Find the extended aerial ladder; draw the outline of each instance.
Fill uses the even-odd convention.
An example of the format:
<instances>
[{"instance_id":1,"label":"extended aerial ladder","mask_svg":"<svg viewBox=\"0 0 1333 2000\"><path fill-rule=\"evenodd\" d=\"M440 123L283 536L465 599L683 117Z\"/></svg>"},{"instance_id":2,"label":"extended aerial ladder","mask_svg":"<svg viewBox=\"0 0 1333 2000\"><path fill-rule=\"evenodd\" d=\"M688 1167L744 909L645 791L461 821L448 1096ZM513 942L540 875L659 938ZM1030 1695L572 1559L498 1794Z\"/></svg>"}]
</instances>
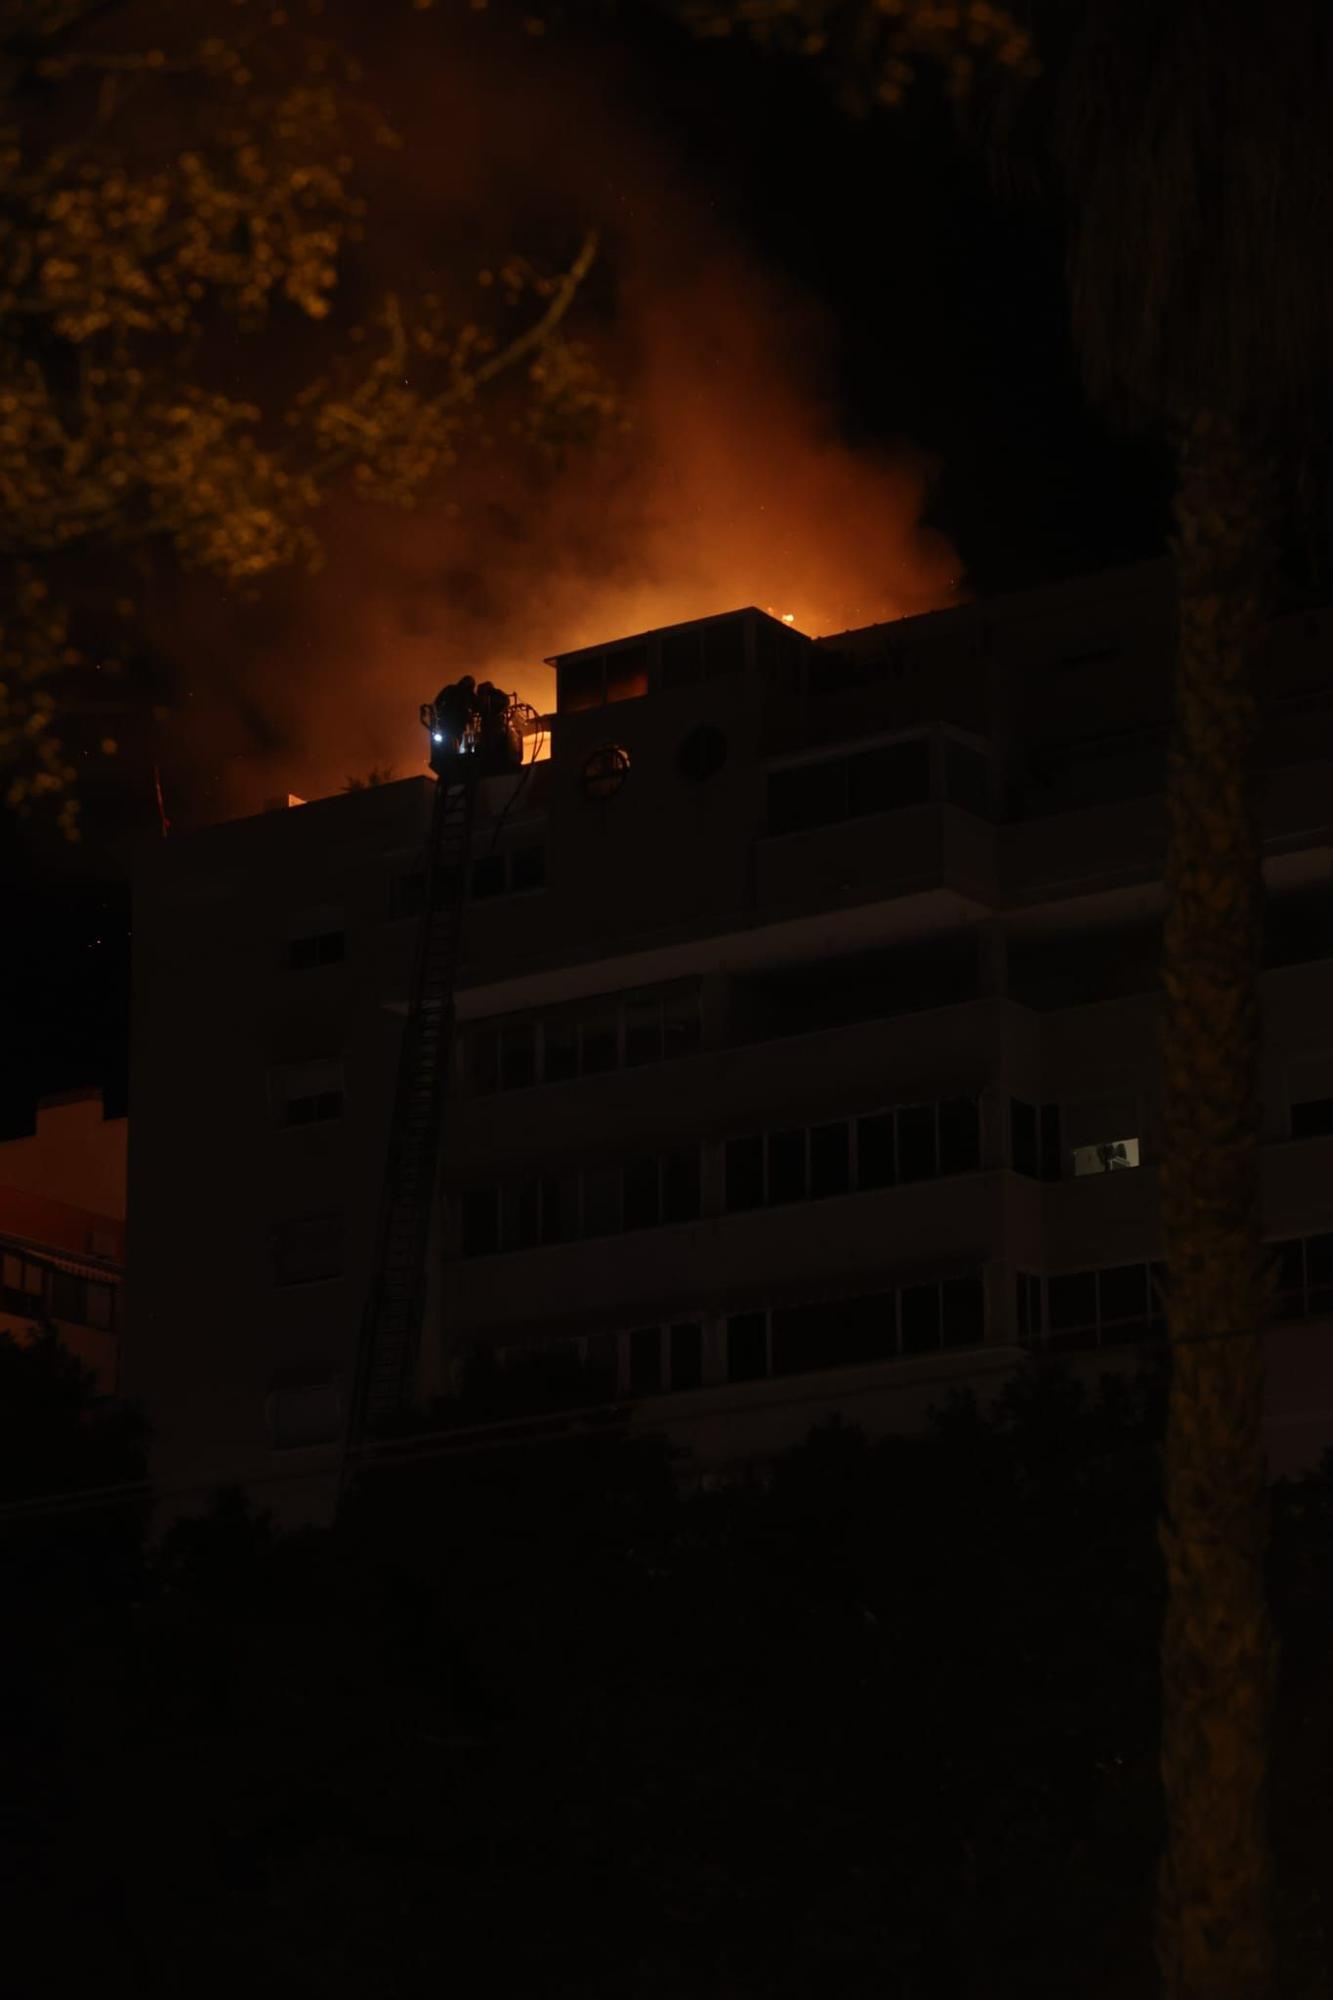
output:
<instances>
[{"instance_id":1,"label":"extended aerial ladder","mask_svg":"<svg viewBox=\"0 0 1333 2000\"><path fill-rule=\"evenodd\" d=\"M521 769L524 738L538 723L533 710L487 686L475 690L468 679L420 710L431 740L431 765L437 777L426 856L421 917L388 1138L385 1174L367 1301L358 1346L342 1470L345 1486L368 1439L413 1404L426 1289L432 1213L444 1132L464 900L473 839L478 779Z\"/></svg>"}]
</instances>

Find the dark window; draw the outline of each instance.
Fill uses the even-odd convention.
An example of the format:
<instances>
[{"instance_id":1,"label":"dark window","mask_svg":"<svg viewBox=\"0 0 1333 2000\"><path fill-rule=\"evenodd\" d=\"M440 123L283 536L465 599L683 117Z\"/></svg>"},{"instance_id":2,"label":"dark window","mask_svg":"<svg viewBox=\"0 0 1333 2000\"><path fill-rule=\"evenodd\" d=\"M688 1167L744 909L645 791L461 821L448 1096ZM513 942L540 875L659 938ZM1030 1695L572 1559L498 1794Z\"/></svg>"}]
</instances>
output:
<instances>
[{"instance_id":1,"label":"dark window","mask_svg":"<svg viewBox=\"0 0 1333 2000\"><path fill-rule=\"evenodd\" d=\"M1016 1275L1016 1331L1021 1342L1039 1340L1042 1330L1041 1299L1041 1279L1036 1275L1019 1271Z\"/></svg>"},{"instance_id":2,"label":"dark window","mask_svg":"<svg viewBox=\"0 0 1333 2000\"><path fill-rule=\"evenodd\" d=\"M702 1382L702 1327L695 1323L672 1324L669 1331L670 1369L670 1385L673 1390L691 1390L699 1387Z\"/></svg>"},{"instance_id":3,"label":"dark window","mask_svg":"<svg viewBox=\"0 0 1333 2000\"><path fill-rule=\"evenodd\" d=\"M275 1286L283 1286L327 1280L341 1275L343 1254L343 1216L338 1210L282 1222L273 1228L271 1243Z\"/></svg>"},{"instance_id":4,"label":"dark window","mask_svg":"<svg viewBox=\"0 0 1333 2000\"><path fill-rule=\"evenodd\" d=\"M1295 1318L1304 1314L1304 1245L1302 1239L1291 1239L1277 1245L1277 1310L1280 1318Z\"/></svg>"},{"instance_id":5,"label":"dark window","mask_svg":"<svg viewBox=\"0 0 1333 2000\"><path fill-rule=\"evenodd\" d=\"M515 892L544 888L546 855L544 846L533 844L514 848L509 855L510 887Z\"/></svg>"},{"instance_id":6,"label":"dark window","mask_svg":"<svg viewBox=\"0 0 1333 2000\"><path fill-rule=\"evenodd\" d=\"M743 1381L761 1378L767 1374L767 1335L766 1316L762 1311L731 1316L728 1321L727 1340L727 1368L729 1381Z\"/></svg>"},{"instance_id":7,"label":"dark window","mask_svg":"<svg viewBox=\"0 0 1333 2000\"><path fill-rule=\"evenodd\" d=\"M573 1079L578 1073L578 1039L576 1022L566 1018L546 1021L543 1025L543 1074L546 1083Z\"/></svg>"},{"instance_id":8,"label":"dark window","mask_svg":"<svg viewBox=\"0 0 1333 2000\"><path fill-rule=\"evenodd\" d=\"M665 995L663 1001L663 1053L668 1060L697 1052L701 1042L700 1021L700 997L697 988L688 992Z\"/></svg>"},{"instance_id":9,"label":"dark window","mask_svg":"<svg viewBox=\"0 0 1333 2000\"><path fill-rule=\"evenodd\" d=\"M544 1178L541 1184L541 1237L544 1244L567 1242L577 1237L580 1229L579 1183L577 1174L568 1172Z\"/></svg>"},{"instance_id":10,"label":"dark window","mask_svg":"<svg viewBox=\"0 0 1333 2000\"><path fill-rule=\"evenodd\" d=\"M1149 1333L1160 1337L1165 1335L1167 1283L1165 1262L1153 1262L1149 1267L1150 1293L1150 1310Z\"/></svg>"},{"instance_id":11,"label":"dark window","mask_svg":"<svg viewBox=\"0 0 1333 2000\"><path fill-rule=\"evenodd\" d=\"M596 1236L617 1232L622 1228L621 1178L620 1169L610 1167L586 1170L583 1177L583 1235Z\"/></svg>"},{"instance_id":12,"label":"dark window","mask_svg":"<svg viewBox=\"0 0 1333 2000\"><path fill-rule=\"evenodd\" d=\"M675 687L695 684L702 677L703 659L700 633L695 629L666 634L662 641L662 678L664 687Z\"/></svg>"},{"instance_id":13,"label":"dark window","mask_svg":"<svg viewBox=\"0 0 1333 2000\"><path fill-rule=\"evenodd\" d=\"M619 1045L618 1022L615 1014L609 1012L583 1022L580 1029L580 1068L582 1074L602 1073L617 1068L619 1059Z\"/></svg>"},{"instance_id":14,"label":"dark window","mask_svg":"<svg viewBox=\"0 0 1333 2000\"><path fill-rule=\"evenodd\" d=\"M501 1037L501 1082L504 1089L527 1088L537 1082L536 1037L533 1023L521 1023L505 1029Z\"/></svg>"},{"instance_id":15,"label":"dark window","mask_svg":"<svg viewBox=\"0 0 1333 2000\"><path fill-rule=\"evenodd\" d=\"M500 1248L500 1223L498 1190L488 1187L466 1190L462 1197L461 1249L464 1256L488 1254Z\"/></svg>"},{"instance_id":16,"label":"dark window","mask_svg":"<svg viewBox=\"0 0 1333 2000\"><path fill-rule=\"evenodd\" d=\"M285 1123L290 1126L335 1120L341 1117L343 1109L343 1093L339 1090L288 1099L285 1106Z\"/></svg>"},{"instance_id":17,"label":"dark window","mask_svg":"<svg viewBox=\"0 0 1333 2000\"><path fill-rule=\"evenodd\" d=\"M726 1204L729 1210L749 1208L762 1204L764 1197L763 1142L757 1135L727 1141L725 1158Z\"/></svg>"},{"instance_id":18,"label":"dark window","mask_svg":"<svg viewBox=\"0 0 1333 2000\"><path fill-rule=\"evenodd\" d=\"M625 1060L627 1065L636 1066L660 1061L663 1053L662 1006L660 997L652 994L629 994L625 1001Z\"/></svg>"},{"instance_id":19,"label":"dark window","mask_svg":"<svg viewBox=\"0 0 1333 2000\"><path fill-rule=\"evenodd\" d=\"M603 656L597 655L590 659L574 660L559 664L557 670L557 702L560 712L576 711L601 705L604 698L603 685Z\"/></svg>"},{"instance_id":20,"label":"dark window","mask_svg":"<svg viewBox=\"0 0 1333 2000\"><path fill-rule=\"evenodd\" d=\"M1043 1104L1040 1114L1040 1129L1041 1179L1057 1183L1063 1176L1061 1133L1061 1117L1059 1104Z\"/></svg>"},{"instance_id":21,"label":"dark window","mask_svg":"<svg viewBox=\"0 0 1333 2000\"><path fill-rule=\"evenodd\" d=\"M964 1347L982 1344L985 1336L985 1319L983 1282L979 1272L943 1281L941 1288L942 1337L944 1347Z\"/></svg>"},{"instance_id":22,"label":"dark window","mask_svg":"<svg viewBox=\"0 0 1333 2000\"><path fill-rule=\"evenodd\" d=\"M930 748L928 739L923 737L888 745L857 754L848 760L849 812L853 818L929 802L930 796Z\"/></svg>"},{"instance_id":23,"label":"dark window","mask_svg":"<svg viewBox=\"0 0 1333 2000\"><path fill-rule=\"evenodd\" d=\"M418 869L397 878L390 886L390 920L398 920L419 915L425 907L426 891L426 876L424 870Z\"/></svg>"},{"instance_id":24,"label":"dark window","mask_svg":"<svg viewBox=\"0 0 1333 2000\"><path fill-rule=\"evenodd\" d=\"M863 1189L885 1187L893 1184L895 1177L894 1121L892 1113L881 1113L859 1119L857 1127L858 1185Z\"/></svg>"},{"instance_id":25,"label":"dark window","mask_svg":"<svg viewBox=\"0 0 1333 2000\"><path fill-rule=\"evenodd\" d=\"M779 1308L772 1313L772 1371L775 1375L812 1372L826 1365L827 1344L824 1338L829 1309L823 1305Z\"/></svg>"},{"instance_id":26,"label":"dark window","mask_svg":"<svg viewBox=\"0 0 1333 2000\"><path fill-rule=\"evenodd\" d=\"M975 1099L948 1100L939 1106L939 1170L943 1175L973 1171L979 1166L980 1142L978 1109Z\"/></svg>"},{"instance_id":27,"label":"dark window","mask_svg":"<svg viewBox=\"0 0 1333 2000\"><path fill-rule=\"evenodd\" d=\"M540 1183L534 1179L527 1178L507 1185L502 1194L502 1240L505 1251L521 1250L533 1247L540 1242Z\"/></svg>"},{"instance_id":28,"label":"dark window","mask_svg":"<svg viewBox=\"0 0 1333 2000\"><path fill-rule=\"evenodd\" d=\"M784 1203L804 1199L807 1190L806 1169L806 1135L803 1129L771 1133L767 1141L767 1198L770 1203Z\"/></svg>"},{"instance_id":29,"label":"dark window","mask_svg":"<svg viewBox=\"0 0 1333 2000\"><path fill-rule=\"evenodd\" d=\"M318 966L341 962L345 956L345 934L339 931L295 939L290 943L289 962L292 969L310 969Z\"/></svg>"},{"instance_id":30,"label":"dark window","mask_svg":"<svg viewBox=\"0 0 1333 2000\"><path fill-rule=\"evenodd\" d=\"M941 1343L941 1308L939 1283L904 1287L899 1296L902 1351L907 1355L937 1349Z\"/></svg>"},{"instance_id":31,"label":"dark window","mask_svg":"<svg viewBox=\"0 0 1333 2000\"><path fill-rule=\"evenodd\" d=\"M478 857L472 864L471 879L471 895L478 899L499 896L505 892L506 884L505 856L501 854L489 854Z\"/></svg>"},{"instance_id":32,"label":"dark window","mask_svg":"<svg viewBox=\"0 0 1333 2000\"><path fill-rule=\"evenodd\" d=\"M676 761L678 771L686 778L699 783L705 782L719 772L725 763L727 755L727 742L722 732L712 725L700 724L686 734L678 748Z\"/></svg>"},{"instance_id":33,"label":"dark window","mask_svg":"<svg viewBox=\"0 0 1333 2000\"><path fill-rule=\"evenodd\" d=\"M1328 1135L1333 1132L1333 1098L1322 1098L1291 1105L1291 1134L1293 1138Z\"/></svg>"},{"instance_id":34,"label":"dark window","mask_svg":"<svg viewBox=\"0 0 1333 2000\"><path fill-rule=\"evenodd\" d=\"M664 1218L668 1223L696 1220L700 1212L700 1158L696 1149L666 1154L663 1164Z\"/></svg>"},{"instance_id":35,"label":"dark window","mask_svg":"<svg viewBox=\"0 0 1333 2000\"><path fill-rule=\"evenodd\" d=\"M1148 1317L1148 1275L1146 1265L1135 1264L1100 1271L1098 1275L1098 1292L1099 1316L1103 1327L1109 1322L1145 1322Z\"/></svg>"},{"instance_id":36,"label":"dark window","mask_svg":"<svg viewBox=\"0 0 1333 2000\"><path fill-rule=\"evenodd\" d=\"M850 1138L848 1125L843 1122L812 1128L810 1136L810 1190L813 1197L821 1197L846 1193L850 1184Z\"/></svg>"},{"instance_id":37,"label":"dark window","mask_svg":"<svg viewBox=\"0 0 1333 2000\"><path fill-rule=\"evenodd\" d=\"M742 622L734 618L705 626L701 634L705 677L714 679L743 670L745 663L745 636Z\"/></svg>"},{"instance_id":38,"label":"dark window","mask_svg":"<svg viewBox=\"0 0 1333 2000\"><path fill-rule=\"evenodd\" d=\"M950 802L980 817L990 817L989 774L989 758L976 749L946 738L944 759L945 795Z\"/></svg>"},{"instance_id":39,"label":"dark window","mask_svg":"<svg viewBox=\"0 0 1333 2000\"><path fill-rule=\"evenodd\" d=\"M478 1029L473 1031L468 1040L468 1070L473 1089L481 1094L495 1091L499 1084L499 1060L500 1038L496 1029Z\"/></svg>"},{"instance_id":40,"label":"dark window","mask_svg":"<svg viewBox=\"0 0 1333 2000\"><path fill-rule=\"evenodd\" d=\"M50 1313L54 1319L80 1325L85 1324L87 1317L86 1283L83 1278L61 1270L52 1270L50 1282Z\"/></svg>"},{"instance_id":41,"label":"dark window","mask_svg":"<svg viewBox=\"0 0 1333 2000\"><path fill-rule=\"evenodd\" d=\"M767 824L771 835L810 829L844 819L847 814L847 792L846 759L832 760L775 771L769 774Z\"/></svg>"},{"instance_id":42,"label":"dark window","mask_svg":"<svg viewBox=\"0 0 1333 2000\"><path fill-rule=\"evenodd\" d=\"M1307 1296L1306 1309L1311 1315L1320 1315L1333 1311L1333 1233L1322 1233L1305 1239L1305 1255Z\"/></svg>"},{"instance_id":43,"label":"dark window","mask_svg":"<svg viewBox=\"0 0 1333 2000\"><path fill-rule=\"evenodd\" d=\"M659 1163L655 1156L629 1161L624 1168L624 1226L627 1230L656 1226L661 1218Z\"/></svg>"},{"instance_id":44,"label":"dark window","mask_svg":"<svg viewBox=\"0 0 1333 2000\"><path fill-rule=\"evenodd\" d=\"M898 1171L901 1181L909 1181L933 1176L937 1171L936 1134L936 1110L934 1104L902 1107L897 1114Z\"/></svg>"},{"instance_id":45,"label":"dark window","mask_svg":"<svg viewBox=\"0 0 1333 2000\"><path fill-rule=\"evenodd\" d=\"M661 1390L663 1382L661 1329L655 1325L633 1329L629 1339L629 1386L632 1394L651 1393Z\"/></svg>"},{"instance_id":46,"label":"dark window","mask_svg":"<svg viewBox=\"0 0 1333 2000\"><path fill-rule=\"evenodd\" d=\"M1086 1333L1095 1338L1097 1318L1096 1273L1092 1271L1059 1274L1049 1278L1047 1287L1048 1327L1052 1337ZM1083 1342L1067 1340L1061 1344L1088 1344Z\"/></svg>"},{"instance_id":47,"label":"dark window","mask_svg":"<svg viewBox=\"0 0 1333 2000\"><path fill-rule=\"evenodd\" d=\"M636 698L647 694L649 685L648 652L646 645L620 647L604 656L606 699L608 703Z\"/></svg>"},{"instance_id":48,"label":"dark window","mask_svg":"<svg viewBox=\"0 0 1333 2000\"><path fill-rule=\"evenodd\" d=\"M1022 1099L1010 1098L1010 1137L1012 1166L1015 1172L1034 1178L1038 1176L1039 1157L1038 1152L1038 1120L1036 1107Z\"/></svg>"}]
</instances>

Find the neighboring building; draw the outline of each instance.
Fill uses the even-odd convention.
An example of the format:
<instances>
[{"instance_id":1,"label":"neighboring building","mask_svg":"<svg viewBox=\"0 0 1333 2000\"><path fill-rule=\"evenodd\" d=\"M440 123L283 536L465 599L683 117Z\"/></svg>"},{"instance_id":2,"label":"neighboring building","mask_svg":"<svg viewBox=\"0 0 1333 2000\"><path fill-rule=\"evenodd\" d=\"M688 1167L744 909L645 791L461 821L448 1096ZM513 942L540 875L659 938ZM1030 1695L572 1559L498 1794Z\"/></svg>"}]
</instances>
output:
<instances>
[{"instance_id":1,"label":"neighboring building","mask_svg":"<svg viewBox=\"0 0 1333 2000\"><path fill-rule=\"evenodd\" d=\"M814 642L751 609L557 658L550 762L483 787L458 995L460 1026L421 1382L423 1398L469 1383L461 1407L494 1413L543 1384L573 1400L619 1399L631 1424L664 1427L697 1471L771 1453L835 1410L871 1426L911 1426L953 1385L993 1386L1033 1341L1092 1355L1160 1338L1156 961L1172 603L1169 567L1152 565ZM300 1512L333 1462L367 1276L432 783L424 777L158 843L137 892L130 1388L148 1398L168 1484L251 1477ZM1276 631L1266 657L1266 873L1271 896L1266 1001L1264 1200L1268 1235L1281 1241L1281 1323L1269 1334L1270 1454L1277 1471L1305 1462L1333 1435L1333 620L1323 612Z\"/></svg>"},{"instance_id":2,"label":"neighboring building","mask_svg":"<svg viewBox=\"0 0 1333 2000\"><path fill-rule=\"evenodd\" d=\"M100 1393L114 1395L120 1387L120 1298L124 1272L126 1119L105 1117L100 1092L86 1090L40 1101L34 1133L0 1143L0 1255L4 1263L0 1292L0 1332L26 1340L35 1328L49 1328L93 1373Z\"/></svg>"}]
</instances>

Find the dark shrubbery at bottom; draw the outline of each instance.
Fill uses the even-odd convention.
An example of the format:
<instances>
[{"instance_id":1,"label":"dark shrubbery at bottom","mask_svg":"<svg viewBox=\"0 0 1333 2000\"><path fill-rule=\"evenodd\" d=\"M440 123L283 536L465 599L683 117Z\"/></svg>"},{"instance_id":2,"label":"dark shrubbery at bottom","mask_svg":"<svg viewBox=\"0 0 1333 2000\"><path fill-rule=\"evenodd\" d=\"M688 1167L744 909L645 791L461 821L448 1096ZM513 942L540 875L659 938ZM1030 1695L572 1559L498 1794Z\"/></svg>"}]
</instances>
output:
<instances>
[{"instance_id":1,"label":"dark shrubbery at bottom","mask_svg":"<svg viewBox=\"0 0 1333 2000\"><path fill-rule=\"evenodd\" d=\"M562 1440L396 1468L366 1487L337 1534L278 1537L234 1501L175 1531L114 1618L102 1607L50 1705L61 1801L27 1864L21 1914L49 1931L52 1979L95 1976L101 1993L407 1996L499 1992L539 1996L877 1996L1140 1995L1155 1989L1149 1938L1160 1817L1155 1766L1159 1385L1112 1380L1088 1397L1058 1371L1035 1370L989 1416L958 1402L923 1437L872 1444L846 1426L823 1427L758 1483L678 1501L662 1450L605 1439ZM1333 1476L1277 1493L1273 1577L1284 1648L1276 1822L1289 1993L1325 1989L1324 1902L1330 1856L1328 1669L1333 1662ZM84 1912L77 1926L54 1921L62 1896Z\"/></svg>"}]
</instances>

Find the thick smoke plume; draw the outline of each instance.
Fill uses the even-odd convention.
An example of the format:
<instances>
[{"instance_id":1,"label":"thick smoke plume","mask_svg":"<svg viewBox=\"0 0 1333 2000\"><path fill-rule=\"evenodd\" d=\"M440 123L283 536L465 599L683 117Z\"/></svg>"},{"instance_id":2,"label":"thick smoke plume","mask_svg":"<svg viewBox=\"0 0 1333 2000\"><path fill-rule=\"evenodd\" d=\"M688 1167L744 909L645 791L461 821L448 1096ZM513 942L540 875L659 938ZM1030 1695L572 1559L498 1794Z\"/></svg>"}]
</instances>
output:
<instances>
[{"instance_id":1,"label":"thick smoke plume","mask_svg":"<svg viewBox=\"0 0 1333 2000\"><path fill-rule=\"evenodd\" d=\"M375 207L390 217L367 246L377 277L392 283L447 242L455 264L476 246L522 246L525 232L562 218L568 245L590 221L602 228L604 250L580 323L624 395L625 421L545 474L504 444L467 462L440 503L407 517L336 503L325 522L330 562L317 578L286 584L263 610L188 619L195 697L218 779L211 811L250 810L266 792L319 796L374 765L409 773L422 762L416 706L459 671L493 678L545 710L555 703L548 654L747 604L760 604L814 635L937 607L955 595L956 560L941 536L921 525L929 468L908 446L878 455L848 447L828 388L834 340L818 309L745 252L687 166L688 136L616 116L618 64L565 56L546 45L530 54L455 26L447 56L435 44L433 65L382 50L371 81L406 139Z\"/></svg>"}]
</instances>

